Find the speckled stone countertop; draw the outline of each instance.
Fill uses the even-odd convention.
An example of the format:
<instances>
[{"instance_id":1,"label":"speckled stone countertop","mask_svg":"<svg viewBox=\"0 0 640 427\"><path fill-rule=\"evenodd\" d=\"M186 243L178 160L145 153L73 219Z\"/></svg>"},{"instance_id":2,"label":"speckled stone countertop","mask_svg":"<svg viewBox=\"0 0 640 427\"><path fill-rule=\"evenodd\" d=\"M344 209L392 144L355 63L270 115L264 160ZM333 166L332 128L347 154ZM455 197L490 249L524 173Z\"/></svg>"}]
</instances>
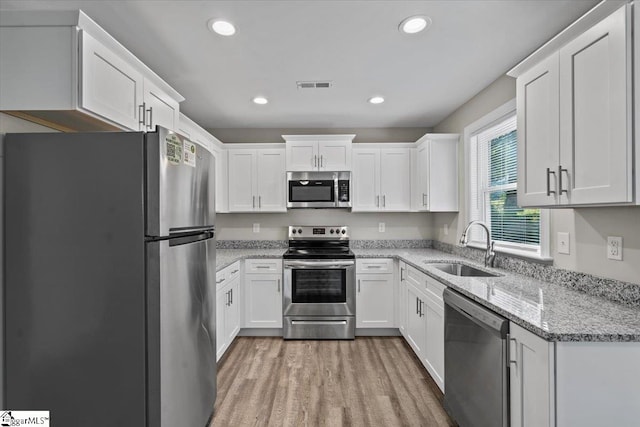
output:
<instances>
[{"instance_id":1,"label":"speckled stone countertop","mask_svg":"<svg viewBox=\"0 0 640 427\"><path fill-rule=\"evenodd\" d=\"M549 283L500 269L485 269L482 265L464 258L432 249L352 249L357 258L395 258L404 261L462 294L474 300L549 341L593 341L597 342L622 341L640 341L640 309L613 302L567 288L558 284ZM499 277L461 277L450 275L428 264L439 262L459 262L497 273Z\"/></svg>"},{"instance_id":2,"label":"speckled stone countertop","mask_svg":"<svg viewBox=\"0 0 640 427\"><path fill-rule=\"evenodd\" d=\"M250 248L252 249L216 249L216 272L230 265L239 260L249 258L281 258L284 253L287 249L286 248L272 249Z\"/></svg>"}]
</instances>

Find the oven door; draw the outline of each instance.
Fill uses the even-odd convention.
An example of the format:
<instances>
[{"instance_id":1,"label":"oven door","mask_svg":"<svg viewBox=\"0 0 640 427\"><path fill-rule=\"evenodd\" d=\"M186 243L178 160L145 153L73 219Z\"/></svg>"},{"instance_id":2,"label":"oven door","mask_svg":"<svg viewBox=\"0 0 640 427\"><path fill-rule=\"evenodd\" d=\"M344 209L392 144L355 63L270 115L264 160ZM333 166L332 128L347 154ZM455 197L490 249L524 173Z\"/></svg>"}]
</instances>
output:
<instances>
[{"instance_id":1,"label":"oven door","mask_svg":"<svg viewBox=\"0 0 640 427\"><path fill-rule=\"evenodd\" d=\"M284 316L355 316L355 260L312 260L284 260L284 291L283 298Z\"/></svg>"}]
</instances>

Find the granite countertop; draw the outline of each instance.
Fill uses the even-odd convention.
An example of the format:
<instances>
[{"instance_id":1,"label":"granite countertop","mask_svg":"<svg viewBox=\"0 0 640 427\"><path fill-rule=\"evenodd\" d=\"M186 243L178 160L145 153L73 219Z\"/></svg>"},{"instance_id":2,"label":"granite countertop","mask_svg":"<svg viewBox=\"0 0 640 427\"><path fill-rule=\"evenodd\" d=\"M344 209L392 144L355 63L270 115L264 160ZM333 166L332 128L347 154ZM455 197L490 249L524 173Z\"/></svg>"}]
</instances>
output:
<instances>
[{"instance_id":1,"label":"granite countertop","mask_svg":"<svg viewBox=\"0 0 640 427\"><path fill-rule=\"evenodd\" d=\"M285 248L272 249L250 248L245 249L216 249L216 272L230 265L239 260L249 258L281 258L284 253L287 249Z\"/></svg>"},{"instance_id":2,"label":"granite countertop","mask_svg":"<svg viewBox=\"0 0 640 427\"><path fill-rule=\"evenodd\" d=\"M574 290L560 284L548 283L502 269L485 269L482 265L466 258L432 249L414 249L404 248L382 249L363 249L351 248L357 258L394 258L404 261L469 298L498 313L528 330L550 341L578 341L611 342L640 341L640 308L621 304ZM270 249L248 248L246 249L218 249L216 261L217 271L240 259L253 258L280 258L287 249ZM439 262L459 262L497 273L499 277L461 277L450 275L428 264Z\"/></svg>"},{"instance_id":3,"label":"granite countertop","mask_svg":"<svg viewBox=\"0 0 640 427\"><path fill-rule=\"evenodd\" d=\"M477 263L462 257L431 249L352 249L357 258L396 258L404 261L462 294L478 302L539 336L551 341L592 341L597 342L620 341L640 341L640 308L628 306L567 288L563 285L545 282L501 269L488 269ZM499 274L499 277L462 277L450 275L428 264L439 262L459 262Z\"/></svg>"}]
</instances>

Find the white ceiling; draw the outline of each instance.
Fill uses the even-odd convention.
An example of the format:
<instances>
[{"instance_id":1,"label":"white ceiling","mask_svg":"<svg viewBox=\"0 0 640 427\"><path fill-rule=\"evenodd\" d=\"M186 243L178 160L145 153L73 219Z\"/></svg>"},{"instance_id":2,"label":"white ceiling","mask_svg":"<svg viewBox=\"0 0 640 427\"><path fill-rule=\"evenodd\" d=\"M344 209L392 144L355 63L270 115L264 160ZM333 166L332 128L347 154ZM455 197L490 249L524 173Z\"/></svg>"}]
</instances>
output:
<instances>
[{"instance_id":1,"label":"white ceiling","mask_svg":"<svg viewBox=\"0 0 640 427\"><path fill-rule=\"evenodd\" d=\"M187 99L180 106L184 113L205 128L285 128L428 127L433 126L593 6L598 0L530 0L356 1L58 1L0 0L0 9L82 9ZM415 14L429 15L434 22L428 31L412 36L397 31L400 20ZM212 17L231 20L237 27L236 36L222 37L207 30L206 23ZM329 89L297 90L297 80L331 80L334 86ZM264 95L271 101L265 106L254 105L250 100L257 95ZM369 97L380 94L386 98L385 104L373 105L366 102Z\"/></svg>"}]
</instances>

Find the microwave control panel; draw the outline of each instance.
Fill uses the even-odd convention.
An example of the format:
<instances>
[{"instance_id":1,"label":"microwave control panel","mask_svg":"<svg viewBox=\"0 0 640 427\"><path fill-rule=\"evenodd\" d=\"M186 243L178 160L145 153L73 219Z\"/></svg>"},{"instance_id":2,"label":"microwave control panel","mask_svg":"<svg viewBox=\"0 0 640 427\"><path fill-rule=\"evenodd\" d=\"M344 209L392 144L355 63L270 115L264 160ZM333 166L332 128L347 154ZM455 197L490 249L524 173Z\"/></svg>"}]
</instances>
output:
<instances>
[{"instance_id":1,"label":"microwave control panel","mask_svg":"<svg viewBox=\"0 0 640 427\"><path fill-rule=\"evenodd\" d=\"M338 180L338 201L343 202L348 202L350 201L349 180Z\"/></svg>"}]
</instances>

